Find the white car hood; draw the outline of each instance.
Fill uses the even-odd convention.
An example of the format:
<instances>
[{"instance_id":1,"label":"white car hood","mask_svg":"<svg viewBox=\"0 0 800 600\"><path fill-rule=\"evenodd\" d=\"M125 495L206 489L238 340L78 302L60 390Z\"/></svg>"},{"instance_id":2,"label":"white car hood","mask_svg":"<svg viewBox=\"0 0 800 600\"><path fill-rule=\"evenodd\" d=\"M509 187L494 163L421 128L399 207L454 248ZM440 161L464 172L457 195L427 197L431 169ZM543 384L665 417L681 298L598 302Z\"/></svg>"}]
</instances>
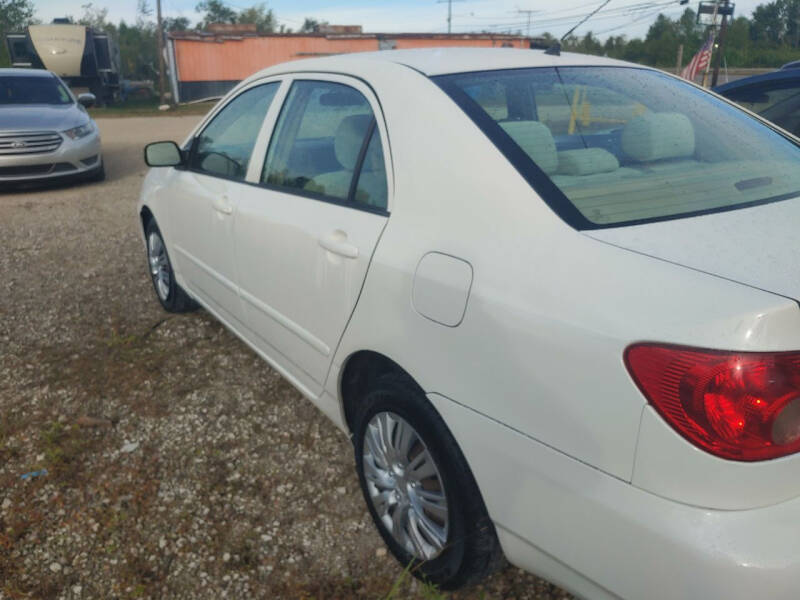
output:
<instances>
[{"instance_id":1,"label":"white car hood","mask_svg":"<svg viewBox=\"0 0 800 600\"><path fill-rule=\"evenodd\" d=\"M619 247L695 269L797 300L800 299L800 197L748 208L689 218L684 218L636 226L584 231L587 236Z\"/></svg>"}]
</instances>

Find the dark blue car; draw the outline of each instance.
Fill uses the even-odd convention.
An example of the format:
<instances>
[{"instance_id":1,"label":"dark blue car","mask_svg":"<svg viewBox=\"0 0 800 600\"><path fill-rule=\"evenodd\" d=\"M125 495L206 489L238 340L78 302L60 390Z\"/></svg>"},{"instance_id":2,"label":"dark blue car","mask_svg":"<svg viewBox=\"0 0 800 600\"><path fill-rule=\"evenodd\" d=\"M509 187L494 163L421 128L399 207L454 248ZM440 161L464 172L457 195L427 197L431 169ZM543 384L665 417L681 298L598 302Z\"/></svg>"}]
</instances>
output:
<instances>
[{"instance_id":1,"label":"dark blue car","mask_svg":"<svg viewBox=\"0 0 800 600\"><path fill-rule=\"evenodd\" d=\"M714 91L771 121L795 135L800 136L800 69L786 68L781 70L765 74L745 78L716 87Z\"/></svg>"}]
</instances>

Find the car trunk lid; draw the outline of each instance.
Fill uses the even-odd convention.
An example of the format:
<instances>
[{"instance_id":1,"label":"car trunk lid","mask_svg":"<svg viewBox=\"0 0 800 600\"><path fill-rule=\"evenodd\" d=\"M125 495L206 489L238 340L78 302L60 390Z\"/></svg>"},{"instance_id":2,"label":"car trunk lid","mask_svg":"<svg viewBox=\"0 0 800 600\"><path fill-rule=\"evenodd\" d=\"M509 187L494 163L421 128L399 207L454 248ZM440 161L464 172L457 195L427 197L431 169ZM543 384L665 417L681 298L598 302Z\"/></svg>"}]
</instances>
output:
<instances>
[{"instance_id":1,"label":"car trunk lid","mask_svg":"<svg viewBox=\"0 0 800 600\"><path fill-rule=\"evenodd\" d=\"M800 196L792 199L746 208L687 218L682 218L642 225L584 231L587 236L603 242L794 299L800 299Z\"/></svg>"}]
</instances>

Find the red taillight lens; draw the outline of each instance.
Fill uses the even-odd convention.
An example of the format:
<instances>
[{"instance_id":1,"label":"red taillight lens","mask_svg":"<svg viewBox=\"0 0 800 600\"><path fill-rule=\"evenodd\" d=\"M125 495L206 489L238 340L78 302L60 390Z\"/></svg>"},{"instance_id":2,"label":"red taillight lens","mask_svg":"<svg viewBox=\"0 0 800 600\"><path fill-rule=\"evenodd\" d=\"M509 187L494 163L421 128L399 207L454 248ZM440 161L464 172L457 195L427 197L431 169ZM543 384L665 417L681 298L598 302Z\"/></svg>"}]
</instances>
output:
<instances>
[{"instance_id":1,"label":"red taillight lens","mask_svg":"<svg viewBox=\"0 0 800 600\"><path fill-rule=\"evenodd\" d=\"M800 352L762 353L737 353L652 344L638 344L627 348L625 362L633 378L652 405L673 428L695 445L717 456L738 461L755 461L775 458L800 451Z\"/></svg>"}]
</instances>

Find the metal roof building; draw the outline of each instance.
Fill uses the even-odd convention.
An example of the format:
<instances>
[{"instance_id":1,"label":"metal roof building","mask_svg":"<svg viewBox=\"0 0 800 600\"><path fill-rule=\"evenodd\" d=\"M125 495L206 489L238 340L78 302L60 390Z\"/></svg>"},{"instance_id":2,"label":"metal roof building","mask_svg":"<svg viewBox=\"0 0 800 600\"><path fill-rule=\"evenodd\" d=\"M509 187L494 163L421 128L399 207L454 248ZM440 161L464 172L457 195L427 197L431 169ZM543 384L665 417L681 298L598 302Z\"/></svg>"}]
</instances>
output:
<instances>
[{"instance_id":1,"label":"metal roof building","mask_svg":"<svg viewBox=\"0 0 800 600\"><path fill-rule=\"evenodd\" d=\"M167 36L167 54L173 96L178 103L223 95L240 81L257 71L279 63L302 58L366 51L436 47L503 47L530 48L533 40L524 36L500 34L427 34L405 33L394 34L362 33L360 26L326 26L317 33L256 35L254 27L214 25L209 32L173 32Z\"/></svg>"}]
</instances>

